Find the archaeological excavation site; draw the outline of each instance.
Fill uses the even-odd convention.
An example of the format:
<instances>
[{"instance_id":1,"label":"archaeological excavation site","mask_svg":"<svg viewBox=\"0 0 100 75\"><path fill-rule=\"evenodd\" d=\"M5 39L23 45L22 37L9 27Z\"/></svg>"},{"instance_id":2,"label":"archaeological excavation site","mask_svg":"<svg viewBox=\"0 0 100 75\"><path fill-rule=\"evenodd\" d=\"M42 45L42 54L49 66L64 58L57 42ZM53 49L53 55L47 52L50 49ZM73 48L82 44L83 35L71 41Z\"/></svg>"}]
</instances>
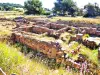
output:
<instances>
[{"instance_id":1,"label":"archaeological excavation site","mask_svg":"<svg viewBox=\"0 0 100 75\"><path fill-rule=\"evenodd\" d=\"M0 75L100 75L100 0L49 0L0 0Z\"/></svg>"},{"instance_id":2,"label":"archaeological excavation site","mask_svg":"<svg viewBox=\"0 0 100 75\"><path fill-rule=\"evenodd\" d=\"M13 31L11 36L11 40L12 40L14 44L19 43L20 43L26 46L34 51L38 51L38 52L43 54L44 55L48 58L51 59L53 59L57 62L55 63L63 64L67 69L67 67L72 68L77 70L86 71L87 75L91 75L91 71L93 74L93 75L97 75L98 63L99 58L100 60L100 26L92 23L81 22L69 21L65 21L59 20L55 22L51 22L50 20L43 18L32 18L24 19L26 18L20 19L21 18L16 18L12 21L16 22L16 27L14 27L12 31ZM96 53L97 51L98 53L98 54Z\"/></svg>"}]
</instances>

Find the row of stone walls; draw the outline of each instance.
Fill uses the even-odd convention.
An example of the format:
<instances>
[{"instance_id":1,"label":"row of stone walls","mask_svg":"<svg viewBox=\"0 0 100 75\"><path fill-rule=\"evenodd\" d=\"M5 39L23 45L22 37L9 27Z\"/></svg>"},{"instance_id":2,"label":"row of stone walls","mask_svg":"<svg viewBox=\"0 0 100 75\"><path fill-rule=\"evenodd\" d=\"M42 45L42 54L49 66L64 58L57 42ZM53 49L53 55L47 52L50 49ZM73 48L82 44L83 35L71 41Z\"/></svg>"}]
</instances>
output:
<instances>
[{"instance_id":1,"label":"row of stone walls","mask_svg":"<svg viewBox=\"0 0 100 75\"><path fill-rule=\"evenodd\" d=\"M97 30L97 28L84 28L83 30L83 34L88 34L93 35L100 36L100 31Z\"/></svg>"},{"instance_id":2,"label":"row of stone walls","mask_svg":"<svg viewBox=\"0 0 100 75\"><path fill-rule=\"evenodd\" d=\"M96 35L96 36L100 36L100 31L98 29L95 24L91 24L91 23L88 24L83 22L84 23L80 22L76 24L76 22L74 23L70 21L66 22L67 24L63 24L63 23L62 24L59 24L59 21L58 24L57 23L49 23L44 25L46 27L50 29L54 29L57 30L57 32L62 32L62 31L66 30L65 28L69 26L72 26L72 27L69 28L73 28L73 25L74 27L79 27L79 28L76 28L77 31L79 31L79 32L84 34ZM78 26L75 26L75 24ZM71 24L72 23L72 24ZM63 25L62 25L63 24Z\"/></svg>"}]
</instances>

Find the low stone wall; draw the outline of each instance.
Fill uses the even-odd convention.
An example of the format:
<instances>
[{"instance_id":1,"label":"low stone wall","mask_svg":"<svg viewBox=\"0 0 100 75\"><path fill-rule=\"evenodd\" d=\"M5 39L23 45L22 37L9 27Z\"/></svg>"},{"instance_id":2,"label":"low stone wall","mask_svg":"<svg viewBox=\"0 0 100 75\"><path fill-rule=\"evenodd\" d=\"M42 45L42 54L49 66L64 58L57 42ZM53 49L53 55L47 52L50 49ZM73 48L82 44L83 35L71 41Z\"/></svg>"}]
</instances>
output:
<instances>
[{"instance_id":1,"label":"low stone wall","mask_svg":"<svg viewBox=\"0 0 100 75\"><path fill-rule=\"evenodd\" d=\"M67 58L69 59L66 59L65 54L61 49L60 44L59 43L51 42L41 41L36 39L32 39L29 35L27 35L19 33L13 33L12 36L12 40L15 42L19 42L25 45L34 50L38 50L38 51L43 53L49 57L47 58L52 58L56 59L57 64L58 63L62 63L66 65L67 66L73 67L79 69L81 66L82 65L75 62L74 61L74 60Z\"/></svg>"},{"instance_id":2,"label":"low stone wall","mask_svg":"<svg viewBox=\"0 0 100 75\"><path fill-rule=\"evenodd\" d=\"M100 31L97 30L97 28L85 28L84 30L86 34L95 35L96 36L100 36Z\"/></svg>"},{"instance_id":3,"label":"low stone wall","mask_svg":"<svg viewBox=\"0 0 100 75\"><path fill-rule=\"evenodd\" d=\"M58 30L57 29L57 33L61 33L60 34L65 32L71 29L68 27L66 27Z\"/></svg>"},{"instance_id":4,"label":"low stone wall","mask_svg":"<svg viewBox=\"0 0 100 75\"><path fill-rule=\"evenodd\" d=\"M89 48L94 49L98 47L99 46L95 43L97 42L87 40L83 40L83 42L82 43Z\"/></svg>"},{"instance_id":5,"label":"low stone wall","mask_svg":"<svg viewBox=\"0 0 100 75\"><path fill-rule=\"evenodd\" d=\"M47 23L47 27L51 29L58 30L63 28L67 26L66 25L53 23L49 23L48 25Z\"/></svg>"},{"instance_id":6,"label":"low stone wall","mask_svg":"<svg viewBox=\"0 0 100 75\"><path fill-rule=\"evenodd\" d=\"M55 31L55 30L44 27L36 26L35 25L32 29L32 32L39 34L48 33L54 33Z\"/></svg>"},{"instance_id":7,"label":"low stone wall","mask_svg":"<svg viewBox=\"0 0 100 75\"><path fill-rule=\"evenodd\" d=\"M26 45L34 50L39 50L39 51L44 53L45 55L46 53L49 58L56 58L57 56L57 52L62 51L58 49L60 48L57 48L56 44L53 45L51 42L47 42L34 39L33 39L27 35L23 35L20 33L14 33L12 37L13 37L13 40L21 43Z\"/></svg>"}]
</instances>

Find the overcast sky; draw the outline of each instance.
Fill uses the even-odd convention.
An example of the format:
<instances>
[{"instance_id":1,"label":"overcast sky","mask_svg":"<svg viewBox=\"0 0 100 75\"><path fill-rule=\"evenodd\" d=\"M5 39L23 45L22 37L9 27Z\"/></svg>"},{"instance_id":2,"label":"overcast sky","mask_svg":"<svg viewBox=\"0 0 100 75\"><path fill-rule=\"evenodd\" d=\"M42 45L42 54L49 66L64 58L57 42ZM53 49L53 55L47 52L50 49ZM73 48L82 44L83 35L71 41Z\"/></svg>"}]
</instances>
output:
<instances>
[{"instance_id":1,"label":"overcast sky","mask_svg":"<svg viewBox=\"0 0 100 75\"><path fill-rule=\"evenodd\" d=\"M100 0L74 0L74 2L76 2L78 7L82 8L83 6L89 3L95 3L95 2L99 4L100 7ZM42 1L43 7L51 9L53 6L54 8L54 2L57 0L39 0ZM9 2L10 3L15 3L24 5L24 1L27 1L25 0L0 0L1 3Z\"/></svg>"}]
</instances>

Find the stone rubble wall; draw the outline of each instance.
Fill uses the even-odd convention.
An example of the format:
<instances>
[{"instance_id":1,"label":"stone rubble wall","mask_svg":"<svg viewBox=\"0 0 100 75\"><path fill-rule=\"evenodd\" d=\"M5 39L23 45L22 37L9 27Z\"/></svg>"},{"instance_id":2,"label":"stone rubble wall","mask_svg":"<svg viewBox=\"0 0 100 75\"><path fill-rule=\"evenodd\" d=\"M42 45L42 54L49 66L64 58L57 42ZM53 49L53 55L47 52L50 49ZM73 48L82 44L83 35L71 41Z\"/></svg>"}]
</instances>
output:
<instances>
[{"instance_id":1,"label":"stone rubble wall","mask_svg":"<svg viewBox=\"0 0 100 75\"><path fill-rule=\"evenodd\" d=\"M95 41L92 41L85 39L86 40L82 39L82 36L84 35L79 35L77 34L76 36L70 37L70 41L69 42L73 41L77 41L83 43L83 45L84 45L89 48L94 49L98 47L98 46Z\"/></svg>"},{"instance_id":2,"label":"stone rubble wall","mask_svg":"<svg viewBox=\"0 0 100 75\"><path fill-rule=\"evenodd\" d=\"M86 28L84 29L86 34L94 35L99 36L100 36L100 31L97 30L97 28Z\"/></svg>"},{"instance_id":3,"label":"stone rubble wall","mask_svg":"<svg viewBox=\"0 0 100 75\"><path fill-rule=\"evenodd\" d=\"M83 42L82 43L86 46L92 49L94 49L98 47L98 46L95 41L83 40Z\"/></svg>"},{"instance_id":4,"label":"stone rubble wall","mask_svg":"<svg viewBox=\"0 0 100 75\"><path fill-rule=\"evenodd\" d=\"M57 54L58 51L59 53L59 49L54 45L53 45L49 42L42 41L34 39L33 40L30 36L29 38L29 35L25 35L20 33L14 33L13 36L14 41L16 41L26 45L34 50L40 50L38 51L45 53L43 54L47 54L50 58L56 58Z\"/></svg>"},{"instance_id":5,"label":"stone rubble wall","mask_svg":"<svg viewBox=\"0 0 100 75\"><path fill-rule=\"evenodd\" d=\"M44 27L36 26L35 25L32 29L32 32L40 34L47 33L54 33L55 31L55 30Z\"/></svg>"},{"instance_id":6,"label":"stone rubble wall","mask_svg":"<svg viewBox=\"0 0 100 75\"><path fill-rule=\"evenodd\" d=\"M32 39L32 38L28 36L30 35L27 35L19 33L13 33L12 36L12 40L15 42L19 42L25 45L34 50L38 50L38 51L43 53L49 57L47 58L52 58L56 59L56 62L59 62L68 65L66 66L70 66L78 69L81 67L81 64L74 62L74 60L70 59L65 59L67 58L63 57L64 55L64 51L63 51L58 47L56 46L55 42L51 42L53 43L49 42L41 41L36 39Z\"/></svg>"}]
</instances>

